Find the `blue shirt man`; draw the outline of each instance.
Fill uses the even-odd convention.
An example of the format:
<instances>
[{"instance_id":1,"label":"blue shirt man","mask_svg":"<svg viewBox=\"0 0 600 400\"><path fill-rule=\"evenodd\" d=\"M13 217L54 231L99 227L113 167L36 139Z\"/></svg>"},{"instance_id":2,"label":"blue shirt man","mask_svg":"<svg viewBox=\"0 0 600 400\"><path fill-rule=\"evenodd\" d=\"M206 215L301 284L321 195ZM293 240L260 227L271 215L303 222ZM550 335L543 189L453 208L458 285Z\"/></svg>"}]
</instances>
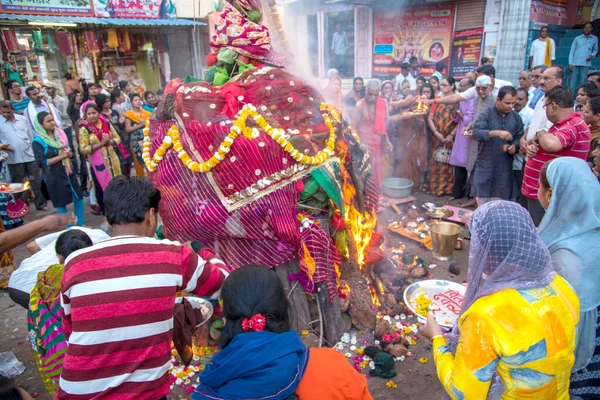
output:
<instances>
[{"instance_id":1,"label":"blue shirt man","mask_svg":"<svg viewBox=\"0 0 600 400\"><path fill-rule=\"evenodd\" d=\"M584 25L583 34L576 37L572 44L569 56L569 70L572 72L569 86L575 97L575 95L578 87L582 84L587 81L587 77L592 58L598 53L598 38L591 34L593 28L592 23L589 22Z\"/></svg>"}]
</instances>

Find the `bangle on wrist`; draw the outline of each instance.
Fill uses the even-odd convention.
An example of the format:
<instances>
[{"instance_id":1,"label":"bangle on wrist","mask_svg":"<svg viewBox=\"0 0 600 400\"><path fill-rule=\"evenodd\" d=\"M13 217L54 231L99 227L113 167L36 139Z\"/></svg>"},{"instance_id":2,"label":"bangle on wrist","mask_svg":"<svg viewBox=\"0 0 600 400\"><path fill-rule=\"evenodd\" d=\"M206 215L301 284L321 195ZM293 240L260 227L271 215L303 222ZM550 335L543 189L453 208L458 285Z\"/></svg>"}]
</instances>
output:
<instances>
[{"instance_id":1,"label":"bangle on wrist","mask_svg":"<svg viewBox=\"0 0 600 400\"><path fill-rule=\"evenodd\" d=\"M437 335L433 336L430 340L430 342L433 342L434 339L441 337L443 338L444 336L442 333L441 335Z\"/></svg>"}]
</instances>

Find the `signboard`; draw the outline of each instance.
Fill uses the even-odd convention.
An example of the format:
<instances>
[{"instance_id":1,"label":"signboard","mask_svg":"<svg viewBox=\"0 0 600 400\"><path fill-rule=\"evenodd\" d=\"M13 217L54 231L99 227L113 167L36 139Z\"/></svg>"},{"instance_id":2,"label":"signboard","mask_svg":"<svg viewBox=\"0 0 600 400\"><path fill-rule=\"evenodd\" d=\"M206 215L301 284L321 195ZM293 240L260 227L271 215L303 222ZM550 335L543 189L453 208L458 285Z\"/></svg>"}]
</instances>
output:
<instances>
[{"instance_id":1,"label":"signboard","mask_svg":"<svg viewBox=\"0 0 600 400\"><path fill-rule=\"evenodd\" d=\"M93 12L90 0L0 0L0 13L35 14L51 15L92 16Z\"/></svg>"},{"instance_id":2,"label":"signboard","mask_svg":"<svg viewBox=\"0 0 600 400\"><path fill-rule=\"evenodd\" d=\"M455 32L453 41L449 75L453 76L454 78L461 79L464 77L467 72L472 71L479 65L482 47L482 41L484 29L482 28L476 28L478 29L473 29Z\"/></svg>"},{"instance_id":3,"label":"signboard","mask_svg":"<svg viewBox=\"0 0 600 400\"><path fill-rule=\"evenodd\" d=\"M566 8L568 0L532 0L531 5L531 11L530 20L536 22L536 25L546 25L550 24L557 25L567 25L567 12Z\"/></svg>"},{"instance_id":4,"label":"signboard","mask_svg":"<svg viewBox=\"0 0 600 400\"><path fill-rule=\"evenodd\" d=\"M160 18L160 8L162 0L108 0L107 10L112 18Z\"/></svg>"},{"instance_id":5,"label":"signboard","mask_svg":"<svg viewBox=\"0 0 600 400\"><path fill-rule=\"evenodd\" d=\"M400 73L400 65L414 56L419 59L420 70L422 75L431 75L435 70L435 64L440 61L448 63L450 55L455 12L455 4L450 4L398 10L376 11L374 21L374 40L373 75L380 76L396 75Z\"/></svg>"}]
</instances>

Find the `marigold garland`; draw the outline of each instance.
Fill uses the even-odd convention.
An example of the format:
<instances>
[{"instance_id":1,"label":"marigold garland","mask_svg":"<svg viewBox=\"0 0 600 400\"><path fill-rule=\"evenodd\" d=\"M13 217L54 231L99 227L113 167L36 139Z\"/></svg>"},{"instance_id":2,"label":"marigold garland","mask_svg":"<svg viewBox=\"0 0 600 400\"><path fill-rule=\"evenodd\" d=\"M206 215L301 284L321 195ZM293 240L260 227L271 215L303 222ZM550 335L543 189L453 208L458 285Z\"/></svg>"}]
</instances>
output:
<instances>
[{"instance_id":1,"label":"marigold garland","mask_svg":"<svg viewBox=\"0 0 600 400\"><path fill-rule=\"evenodd\" d=\"M298 163L310 165L319 165L323 163L333 154L336 137L335 129L327 112L327 104L321 104L320 108L325 124L329 127L330 133L324 149L320 151L314 156L308 156L295 149L287 139L284 130L270 126L263 116L258 113L253 105L247 104L241 110L230 131L211 158L201 164L192 160L181 143L179 128L173 124L163 139L162 143L156 150L154 155L150 156L151 141L149 134L149 120L144 128L143 159L148 170L154 172L167 151L172 146L186 167L194 172L209 172L224 159L238 135L241 134L250 140L257 138L260 133L257 128L251 128L246 125L247 118L251 117L261 129L275 141Z\"/></svg>"}]
</instances>

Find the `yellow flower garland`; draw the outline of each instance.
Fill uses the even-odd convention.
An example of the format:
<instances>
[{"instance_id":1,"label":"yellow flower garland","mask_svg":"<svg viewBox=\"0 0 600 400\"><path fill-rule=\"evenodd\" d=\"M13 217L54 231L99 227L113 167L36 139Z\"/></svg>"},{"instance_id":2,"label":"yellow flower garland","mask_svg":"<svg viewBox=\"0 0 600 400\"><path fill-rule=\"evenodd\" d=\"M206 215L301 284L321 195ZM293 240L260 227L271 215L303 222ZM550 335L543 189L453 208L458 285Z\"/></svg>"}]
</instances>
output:
<instances>
[{"instance_id":1,"label":"yellow flower garland","mask_svg":"<svg viewBox=\"0 0 600 400\"><path fill-rule=\"evenodd\" d=\"M143 159L148 170L154 172L171 145L188 169L195 172L209 172L224 159L238 135L241 134L250 140L257 138L259 134L258 129L246 126L247 118L252 117L258 126L283 148L298 163L310 165L320 165L333 154L336 138L336 134L332 122L327 112L327 104L321 104L320 108L325 124L329 127L330 133L324 149L320 151L314 156L308 156L295 149L291 143L286 139L284 130L271 127L262 115L258 113L253 105L247 104L241 110L230 131L212 157L203 163L199 163L191 159L180 141L180 133L178 128L175 124L170 128L152 157L150 155L151 141L149 135L149 120L144 128Z\"/></svg>"}]
</instances>

